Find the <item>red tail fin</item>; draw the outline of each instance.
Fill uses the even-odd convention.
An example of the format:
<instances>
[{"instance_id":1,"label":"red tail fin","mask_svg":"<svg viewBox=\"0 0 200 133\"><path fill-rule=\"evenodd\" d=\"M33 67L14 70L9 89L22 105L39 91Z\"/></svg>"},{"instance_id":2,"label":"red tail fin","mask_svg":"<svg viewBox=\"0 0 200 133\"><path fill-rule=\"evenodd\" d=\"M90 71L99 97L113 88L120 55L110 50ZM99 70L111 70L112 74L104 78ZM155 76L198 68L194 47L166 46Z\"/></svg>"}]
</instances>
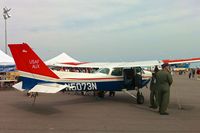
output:
<instances>
[{"instance_id":1,"label":"red tail fin","mask_svg":"<svg viewBox=\"0 0 200 133\"><path fill-rule=\"evenodd\" d=\"M9 44L9 47L10 49L16 64L17 69L21 71L27 72L35 74L40 74L38 75L46 76L54 78L60 78L57 75L50 70L38 56L28 45L29 44L24 43L22 44Z\"/></svg>"}]
</instances>

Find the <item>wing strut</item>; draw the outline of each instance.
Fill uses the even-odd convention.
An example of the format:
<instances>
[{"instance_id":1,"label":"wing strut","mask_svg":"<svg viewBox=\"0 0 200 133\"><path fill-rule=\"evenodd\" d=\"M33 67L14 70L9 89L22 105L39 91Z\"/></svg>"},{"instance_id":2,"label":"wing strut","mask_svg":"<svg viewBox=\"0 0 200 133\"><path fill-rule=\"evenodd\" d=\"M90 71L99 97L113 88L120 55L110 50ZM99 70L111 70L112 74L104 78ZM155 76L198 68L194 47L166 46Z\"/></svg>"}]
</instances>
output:
<instances>
[{"instance_id":1,"label":"wing strut","mask_svg":"<svg viewBox=\"0 0 200 133\"><path fill-rule=\"evenodd\" d=\"M128 91L126 90L128 89L122 89L123 92L127 94L136 99L137 99L137 96L136 96L132 94Z\"/></svg>"},{"instance_id":2,"label":"wing strut","mask_svg":"<svg viewBox=\"0 0 200 133\"><path fill-rule=\"evenodd\" d=\"M123 89L121 90L135 99L137 100L137 104L143 104L144 102L144 97L143 95L139 90L138 88L137 92L137 96L136 96L132 94L126 89Z\"/></svg>"}]
</instances>

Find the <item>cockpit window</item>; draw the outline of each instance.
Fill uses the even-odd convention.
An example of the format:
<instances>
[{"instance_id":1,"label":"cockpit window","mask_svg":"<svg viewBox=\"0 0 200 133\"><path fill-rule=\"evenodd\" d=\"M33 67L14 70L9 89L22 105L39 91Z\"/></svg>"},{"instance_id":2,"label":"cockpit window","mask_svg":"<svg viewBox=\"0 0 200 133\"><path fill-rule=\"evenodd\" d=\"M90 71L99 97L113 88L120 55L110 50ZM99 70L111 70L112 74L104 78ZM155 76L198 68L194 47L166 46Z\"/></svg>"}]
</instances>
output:
<instances>
[{"instance_id":1,"label":"cockpit window","mask_svg":"<svg viewBox=\"0 0 200 133\"><path fill-rule=\"evenodd\" d=\"M110 69L108 68L103 68L101 69L97 72L105 74L109 74Z\"/></svg>"},{"instance_id":2,"label":"cockpit window","mask_svg":"<svg viewBox=\"0 0 200 133\"><path fill-rule=\"evenodd\" d=\"M122 69L120 68L114 68L111 74L111 75L116 76L122 76Z\"/></svg>"}]
</instances>

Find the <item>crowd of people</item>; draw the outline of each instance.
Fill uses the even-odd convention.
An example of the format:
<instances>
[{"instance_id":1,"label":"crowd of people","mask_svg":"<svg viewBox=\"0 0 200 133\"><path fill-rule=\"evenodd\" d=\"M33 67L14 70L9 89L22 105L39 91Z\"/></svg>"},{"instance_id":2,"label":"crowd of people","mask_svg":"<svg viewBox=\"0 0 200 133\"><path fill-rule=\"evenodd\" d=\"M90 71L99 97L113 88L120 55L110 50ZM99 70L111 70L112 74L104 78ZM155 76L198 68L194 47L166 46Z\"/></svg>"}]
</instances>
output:
<instances>
[{"instance_id":1,"label":"crowd of people","mask_svg":"<svg viewBox=\"0 0 200 133\"><path fill-rule=\"evenodd\" d=\"M197 80L200 80L199 75L200 77L200 68L194 69L196 68L190 68L189 70L189 74L188 75L189 79L194 79L195 77L196 74L197 76Z\"/></svg>"},{"instance_id":2,"label":"crowd of people","mask_svg":"<svg viewBox=\"0 0 200 133\"><path fill-rule=\"evenodd\" d=\"M195 72L196 74L195 69L191 68L189 71L189 79L192 78L196 77L195 76Z\"/></svg>"},{"instance_id":3,"label":"crowd of people","mask_svg":"<svg viewBox=\"0 0 200 133\"><path fill-rule=\"evenodd\" d=\"M3 89L8 88L10 87L17 82L19 74L16 72L1 72L0 75L0 88L5 88Z\"/></svg>"},{"instance_id":4,"label":"crowd of people","mask_svg":"<svg viewBox=\"0 0 200 133\"><path fill-rule=\"evenodd\" d=\"M197 72L197 80L200 80L200 68L198 68L196 74Z\"/></svg>"}]
</instances>

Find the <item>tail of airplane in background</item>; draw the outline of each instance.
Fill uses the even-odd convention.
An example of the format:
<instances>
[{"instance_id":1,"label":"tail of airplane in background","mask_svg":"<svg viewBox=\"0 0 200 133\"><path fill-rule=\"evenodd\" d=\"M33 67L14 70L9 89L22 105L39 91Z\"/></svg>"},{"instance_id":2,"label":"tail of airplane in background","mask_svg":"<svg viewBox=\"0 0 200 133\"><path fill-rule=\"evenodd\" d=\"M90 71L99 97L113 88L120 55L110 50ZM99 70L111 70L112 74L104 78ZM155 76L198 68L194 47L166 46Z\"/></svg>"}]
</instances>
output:
<instances>
[{"instance_id":1,"label":"tail of airplane in background","mask_svg":"<svg viewBox=\"0 0 200 133\"><path fill-rule=\"evenodd\" d=\"M9 44L9 47L10 49L16 64L17 70L19 70L21 72L29 73L39 75L53 78L58 79L59 77L48 68L40 58L28 45L29 44L24 43L22 44Z\"/></svg>"}]
</instances>

